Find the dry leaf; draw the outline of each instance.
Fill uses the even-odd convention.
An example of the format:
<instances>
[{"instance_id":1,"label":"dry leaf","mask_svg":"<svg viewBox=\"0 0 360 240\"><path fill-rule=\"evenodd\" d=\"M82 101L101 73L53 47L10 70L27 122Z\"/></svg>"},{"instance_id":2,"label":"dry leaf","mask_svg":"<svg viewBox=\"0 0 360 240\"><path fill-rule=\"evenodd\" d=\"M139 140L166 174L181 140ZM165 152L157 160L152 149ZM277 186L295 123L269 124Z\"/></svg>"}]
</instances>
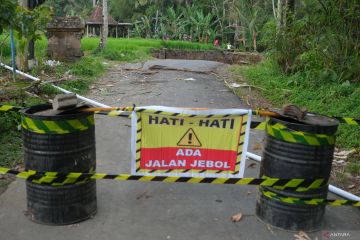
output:
<instances>
[{"instance_id":1,"label":"dry leaf","mask_svg":"<svg viewBox=\"0 0 360 240\"><path fill-rule=\"evenodd\" d=\"M353 150L345 151L335 152L334 155L339 156L346 156L346 157L350 154L355 152L355 149L351 149Z\"/></svg>"},{"instance_id":2,"label":"dry leaf","mask_svg":"<svg viewBox=\"0 0 360 240\"><path fill-rule=\"evenodd\" d=\"M299 231L299 233L294 235L295 239L296 240L311 240L311 238L303 231Z\"/></svg>"},{"instance_id":3,"label":"dry leaf","mask_svg":"<svg viewBox=\"0 0 360 240\"><path fill-rule=\"evenodd\" d=\"M248 165L247 168L256 168L257 164L258 163L252 163Z\"/></svg>"},{"instance_id":4,"label":"dry leaf","mask_svg":"<svg viewBox=\"0 0 360 240\"><path fill-rule=\"evenodd\" d=\"M249 195L253 192L249 191L248 190L247 195Z\"/></svg>"},{"instance_id":5,"label":"dry leaf","mask_svg":"<svg viewBox=\"0 0 360 240\"><path fill-rule=\"evenodd\" d=\"M231 221L234 222L239 222L242 218L243 214L242 216L242 213L238 213L236 214L231 217Z\"/></svg>"},{"instance_id":6,"label":"dry leaf","mask_svg":"<svg viewBox=\"0 0 360 240\"><path fill-rule=\"evenodd\" d=\"M254 151L259 150L263 149L262 148L261 144L257 143L255 144L254 144L252 148Z\"/></svg>"},{"instance_id":7,"label":"dry leaf","mask_svg":"<svg viewBox=\"0 0 360 240\"><path fill-rule=\"evenodd\" d=\"M268 224L267 223L267 228L271 233L271 234L275 236L275 234L272 229L270 225Z\"/></svg>"},{"instance_id":8,"label":"dry leaf","mask_svg":"<svg viewBox=\"0 0 360 240\"><path fill-rule=\"evenodd\" d=\"M349 184L348 189L352 189L356 187L355 186L354 184L351 185L350 186Z\"/></svg>"},{"instance_id":9,"label":"dry leaf","mask_svg":"<svg viewBox=\"0 0 360 240\"><path fill-rule=\"evenodd\" d=\"M141 194L136 197L137 200L139 200L143 198L147 199L151 197L151 195L150 195L146 192L145 192Z\"/></svg>"}]
</instances>

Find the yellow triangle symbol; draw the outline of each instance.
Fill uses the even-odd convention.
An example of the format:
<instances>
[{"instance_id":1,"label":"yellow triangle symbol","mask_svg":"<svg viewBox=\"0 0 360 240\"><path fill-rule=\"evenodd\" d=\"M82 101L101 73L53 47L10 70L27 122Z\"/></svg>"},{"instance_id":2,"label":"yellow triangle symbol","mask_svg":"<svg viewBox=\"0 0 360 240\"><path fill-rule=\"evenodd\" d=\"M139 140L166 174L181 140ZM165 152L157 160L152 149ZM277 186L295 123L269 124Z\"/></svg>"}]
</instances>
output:
<instances>
[{"instance_id":1,"label":"yellow triangle symbol","mask_svg":"<svg viewBox=\"0 0 360 240\"><path fill-rule=\"evenodd\" d=\"M201 143L198 138L193 129L191 127L184 135L180 140L177 145L180 146L197 147L201 147Z\"/></svg>"}]
</instances>

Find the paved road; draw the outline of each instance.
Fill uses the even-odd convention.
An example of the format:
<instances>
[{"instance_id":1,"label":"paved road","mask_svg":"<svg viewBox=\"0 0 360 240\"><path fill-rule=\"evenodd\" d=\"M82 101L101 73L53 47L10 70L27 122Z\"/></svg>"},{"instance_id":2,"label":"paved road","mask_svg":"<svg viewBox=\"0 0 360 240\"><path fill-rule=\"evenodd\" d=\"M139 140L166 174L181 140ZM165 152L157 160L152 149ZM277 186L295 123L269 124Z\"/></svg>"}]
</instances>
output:
<instances>
[{"instance_id":1,"label":"paved road","mask_svg":"<svg viewBox=\"0 0 360 240\"><path fill-rule=\"evenodd\" d=\"M23 181L18 180L12 183L6 192L0 196L0 239L8 240L17 239L51 239L55 240L82 239L169 239L173 240L192 239L214 240L221 239L227 240L244 239L294 239L294 234L274 229L259 221L254 214L255 208L256 187L243 186L181 184L98 181L98 214L92 219L75 225L54 227L35 224L27 219L23 213L26 205L25 186ZM94 87L89 96L111 105L157 105L223 108L244 107L241 101L224 86L223 82L210 75L173 71L161 71L156 74L145 75L137 71L132 72L121 70L126 66L120 65L112 67L108 74ZM120 173L128 173L130 169L130 134L129 121L124 119L96 116L97 128L96 132L98 168L99 172ZM341 231L360 230L360 212L356 209L345 207L327 207L324 230ZM201 61L164 60L148 62L144 65L144 69L153 64L158 64L204 71L215 70L223 65L218 63ZM230 217L239 212L245 215L239 223L230 222ZM258 176L258 165L256 169L246 168L246 176ZM261 143L261 133L251 133L252 142ZM320 240L322 232L310 234L313 239L317 236ZM126 65L127 68L138 68L140 64ZM187 78L194 78L196 81L183 81Z\"/></svg>"}]
</instances>

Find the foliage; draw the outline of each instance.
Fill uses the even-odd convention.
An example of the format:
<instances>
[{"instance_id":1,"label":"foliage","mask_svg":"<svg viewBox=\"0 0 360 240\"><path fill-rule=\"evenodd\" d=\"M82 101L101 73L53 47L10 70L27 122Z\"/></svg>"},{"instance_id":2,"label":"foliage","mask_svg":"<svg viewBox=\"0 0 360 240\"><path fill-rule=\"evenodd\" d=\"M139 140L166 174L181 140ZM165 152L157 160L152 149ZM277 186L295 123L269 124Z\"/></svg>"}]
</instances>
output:
<instances>
[{"instance_id":1,"label":"foliage","mask_svg":"<svg viewBox=\"0 0 360 240\"><path fill-rule=\"evenodd\" d=\"M19 131L20 119L20 114L13 112L0 112L0 150L1 154L0 162L0 166L10 167L14 167L21 162L22 149L21 144L22 144L21 135L21 131ZM30 97L26 97L22 92L17 90L7 91L6 94L0 96L6 98L7 95L13 95L13 101L7 102L0 102L0 104L6 104L20 106L30 106L35 105L40 103L39 99Z\"/></svg>"},{"instance_id":2,"label":"foliage","mask_svg":"<svg viewBox=\"0 0 360 240\"><path fill-rule=\"evenodd\" d=\"M55 16L79 16L85 18L86 18L91 14L92 8L92 1L86 0L46 0L44 4L44 6L50 7L53 11Z\"/></svg>"},{"instance_id":3,"label":"foliage","mask_svg":"<svg viewBox=\"0 0 360 240\"><path fill-rule=\"evenodd\" d=\"M60 86L71 91L81 94L86 92L91 84L95 79L97 77L104 73L106 68L100 59L96 57L92 56L86 56L74 63L63 63L55 69L55 75L59 78L65 75L69 75L73 76L71 80L63 82ZM53 89L46 87L45 88L46 91L51 94L53 93Z\"/></svg>"},{"instance_id":4,"label":"foliage","mask_svg":"<svg viewBox=\"0 0 360 240\"><path fill-rule=\"evenodd\" d=\"M0 15L0 36L3 32L4 27L5 29L9 27L15 23L15 19L13 17L15 12L16 6L16 2L12 0L1 0Z\"/></svg>"},{"instance_id":5,"label":"foliage","mask_svg":"<svg viewBox=\"0 0 360 240\"><path fill-rule=\"evenodd\" d=\"M160 20L160 26L161 24L160 30L161 34L159 34L159 37L166 36L164 35L169 35L170 39L181 39L182 35L185 31L183 22L182 18L184 13L180 11L176 11L173 7L171 7L166 10L166 15L162 16Z\"/></svg>"},{"instance_id":6,"label":"foliage","mask_svg":"<svg viewBox=\"0 0 360 240\"><path fill-rule=\"evenodd\" d=\"M162 48L175 49L202 50L207 50L214 49L213 44L205 44L195 43L183 41L165 41L157 39L139 39L135 38L125 39L121 39L109 38L107 45L103 52L99 52L95 51L98 42L98 38L83 38L82 41L82 49L85 51L91 51L97 56L101 56L105 58L110 60L125 61L134 61L145 60L150 58L150 53L152 49L158 49Z\"/></svg>"},{"instance_id":7,"label":"foliage","mask_svg":"<svg viewBox=\"0 0 360 240\"><path fill-rule=\"evenodd\" d=\"M331 83L320 85L316 84L317 79L308 79L306 74L300 72L289 76L284 74L277 66L277 63L269 60L256 66L244 67L232 67L232 72L234 76L243 75L249 83L258 86L264 89L261 94L268 98L276 107L280 107L285 104L292 103L301 107L305 107L310 111L332 116L359 117L360 113L360 84L350 84L349 82L341 84L337 83ZM357 126L341 125L338 132L337 144L341 147L355 147L360 149L360 128Z\"/></svg>"},{"instance_id":8,"label":"foliage","mask_svg":"<svg viewBox=\"0 0 360 240\"><path fill-rule=\"evenodd\" d=\"M202 0L195 1L185 0L170 0L166 1L152 0L133 1L123 0L110 0L111 12L112 16L116 19L129 21L131 19L135 24L133 36L137 37L152 38L168 38L178 40L185 40L203 42L211 42L215 39L219 39L224 43L230 42L235 45L239 45L240 39L246 39L241 41L241 45L245 48L256 48L256 41L260 25L267 19L271 9L269 4L259 0L225 0L227 1L215 0L208 1Z\"/></svg>"},{"instance_id":9,"label":"foliage","mask_svg":"<svg viewBox=\"0 0 360 240\"><path fill-rule=\"evenodd\" d=\"M37 40L41 39L42 34L43 35L46 24L51 18L51 12L49 8L43 6L37 7L33 10L29 10L21 6L17 6L15 13L13 17L15 22L13 25L13 27L16 31L17 52L20 62L19 68L22 70L27 70L27 63L25 60L27 56L28 52L28 47L29 43L32 39Z\"/></svg>"},{"instance_id":10,"label":"foliage","mask_svg":"<svg viewBox=\"0 0 360 240\"><path fill-rule=\"evenodd\" d=\"M325 82L342 83L347 81L354 82L360 82L360 2L355 0L343 1L332 0L314 1L307 0L301 2L285 28L281 31L268 28L266 30L268 36L272 35L271 40L267 42L266 47L272 51L274 57L283 71L287 73L305 72L308 79L314 79L320 84Z\"/></svg>"}]
</instances>

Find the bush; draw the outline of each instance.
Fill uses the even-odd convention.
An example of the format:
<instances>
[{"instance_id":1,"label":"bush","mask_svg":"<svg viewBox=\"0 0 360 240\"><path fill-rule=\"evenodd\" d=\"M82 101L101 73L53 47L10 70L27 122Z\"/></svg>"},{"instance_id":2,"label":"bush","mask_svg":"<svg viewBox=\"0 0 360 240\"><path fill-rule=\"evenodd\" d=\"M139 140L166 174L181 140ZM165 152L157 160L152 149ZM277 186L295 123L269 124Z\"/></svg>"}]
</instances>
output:
<instances>
[{"instance_id":1,"label":"bush","mask_svg":"<svg viewBox=\"0 0 360 240\"><path fill-rule=\"evenodd\" d=\"M308 80L312 79L318 82L335 82L340 83L348 81L360 83L360 17L359 19L360 5L355 1L344 1L340 3L335 0L325 0L327 4L323 5L319 3L310 1L299 4L294 16L287 21L287 26L281 29L276 29L276 25L271 21L264 25L261 32L261 36L260 45L269 49L282 71L288 74L299 72L304 72Z\"/></svg>"},{"instance_id":2,"label":"bush","mask_svg":"<svg viewBox=\"0 0 360 240\"><path fill-rule=\"evenodd\" d=\"M269 99L275 107L282 107L282 105L290 103L298 105L300 107L306 107L309 111L331 116L350 117L359 118L360 114L360 84L351 83L350 81L339 83L329 81L321 84L317 78L309 78L304 74L299 73L291 75L286 75L281 72L276 64L272 61L266 61L258 65L246 67L239 67L233 66L231 69L234 75L243 75L252 84L265 89L262 93L265 97ZM341 124L337 133L337 144L341 147L349 148L354 147L360 150L360 127L351 125Z\"/></svg>"},{"instance_id":3,"label":"bush","mask_svg":"<svg viewBox=\"0 0 360 240\"><path fill-rule=\"evenodd\" d=\"M69 64L68 66L70 70L71 74L78 75L76 76L90 77L94 77L98 75L103 72L104 72L105 68L103 64L98 60L93 57L83 57L83 58L73 64Z\"/></svg>"}]
</instances>

